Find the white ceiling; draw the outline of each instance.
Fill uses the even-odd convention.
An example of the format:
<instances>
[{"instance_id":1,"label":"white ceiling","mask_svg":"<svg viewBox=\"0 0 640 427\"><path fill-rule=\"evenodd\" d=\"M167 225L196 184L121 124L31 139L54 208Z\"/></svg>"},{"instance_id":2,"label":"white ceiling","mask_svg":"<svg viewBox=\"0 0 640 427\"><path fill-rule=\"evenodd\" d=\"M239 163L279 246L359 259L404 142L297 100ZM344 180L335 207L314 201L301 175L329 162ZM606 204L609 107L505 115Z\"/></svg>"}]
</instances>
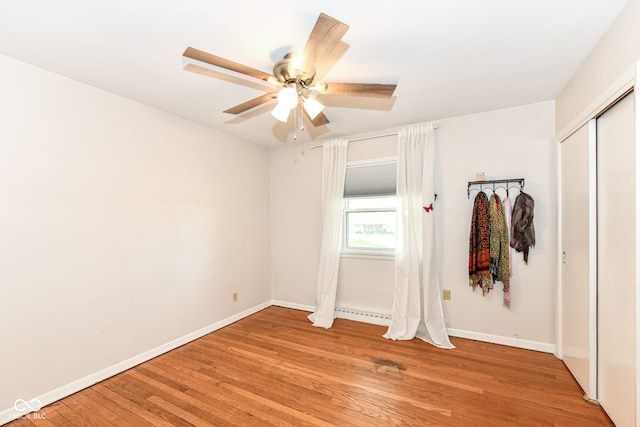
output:
<instances>
[{"instance_id":1,"label":"white ceiling","mask_svg":"<svg viewBox=\"0 0 640 427\"><path fill-rule=\"evenodd\" d=\"M181 56L187 45L271 73L273 64L289 51L302 49L321 11L351 26L333 53L331 69L317 71L325 81L344 82L398 83L393 100L325 95L322 99L330 124L296 133L298 142L353 135L448 117L554 99L625 4L627 0L407 0L387 1L353 0L293 1L137 0L0 0L0 53L265 146L274 147L293 142L293 125L280 123L268 113L274 104L266 104L237 117L221 111L273 89L266 83L208 65L209 76L183 70L190 61Z\"/></svg>"}]
</instances>

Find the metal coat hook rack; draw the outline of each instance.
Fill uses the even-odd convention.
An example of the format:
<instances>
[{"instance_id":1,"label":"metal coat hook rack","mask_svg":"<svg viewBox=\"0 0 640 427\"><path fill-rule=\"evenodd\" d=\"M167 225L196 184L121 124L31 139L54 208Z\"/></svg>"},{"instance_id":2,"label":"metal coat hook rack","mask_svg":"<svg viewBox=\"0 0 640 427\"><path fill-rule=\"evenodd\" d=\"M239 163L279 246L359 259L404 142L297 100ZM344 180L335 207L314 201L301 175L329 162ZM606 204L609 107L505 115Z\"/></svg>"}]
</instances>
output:
<instances>
[{"instance_id":1,"label":"metal coat hook rack","mask_svg":"<svg viewBox=\"0 0 640 427\"><path fill-rule=\"evenodd\" d=\"M509 193L509 188L518 187L521 192L524 187L525 179L523 178L514 178L512 179L489 180L477 181L469 181L468 184L467 194L469 199L472 190L483 191L484 188L491 188L495 194L496 188L505 188L508 197ZM475 186L479 186L479 188L471 188Z\"/></svg>"}]
</instances>

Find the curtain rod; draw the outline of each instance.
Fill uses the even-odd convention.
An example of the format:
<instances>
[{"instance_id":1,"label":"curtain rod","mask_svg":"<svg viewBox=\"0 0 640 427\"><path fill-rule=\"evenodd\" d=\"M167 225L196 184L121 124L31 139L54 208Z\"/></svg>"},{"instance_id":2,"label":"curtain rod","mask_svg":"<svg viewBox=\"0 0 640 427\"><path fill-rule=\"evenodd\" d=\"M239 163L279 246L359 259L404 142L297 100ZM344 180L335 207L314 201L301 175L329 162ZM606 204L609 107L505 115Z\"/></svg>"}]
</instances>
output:
<instances>
[{"instance_id":1,"label":"curtain rod","mask_svg":"<svg viewBox=\"0 0 640 427\"><path fill-rule=\"evenodd\" d=\"M392 132L392 133L370 136L352 139L349 139L348 142L353 142L366 140L371 139L375 139L390 136L398 135L398 132ZM314 149L323 147L322 143L321 145L315 145L309 148ZM434 129L436 129L439 127L436 125L434 125Z\"/></svg>"}]
</instances>

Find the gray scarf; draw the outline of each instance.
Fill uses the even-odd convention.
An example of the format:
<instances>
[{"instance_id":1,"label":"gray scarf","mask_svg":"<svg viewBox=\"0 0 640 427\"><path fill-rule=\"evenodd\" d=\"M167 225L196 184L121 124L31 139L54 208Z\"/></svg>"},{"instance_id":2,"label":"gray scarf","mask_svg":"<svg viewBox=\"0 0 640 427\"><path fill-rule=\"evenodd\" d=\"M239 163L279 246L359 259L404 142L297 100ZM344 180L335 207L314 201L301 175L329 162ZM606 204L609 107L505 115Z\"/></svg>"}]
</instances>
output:
<instances>
[{"instance_id":1,"label":"gray scarf","mask_svg":"<svg viewBox=\"0 0 640 427\"><path fill-rule=\"evenodd\" d=\"M535 246L535 232L533 220L534 216L534 201L532 197L521 191L515 200L512 212L510 246L519 252L523 253L525 263L528 263L528 257L529 247Z\"/></svg>"}]
</instances>

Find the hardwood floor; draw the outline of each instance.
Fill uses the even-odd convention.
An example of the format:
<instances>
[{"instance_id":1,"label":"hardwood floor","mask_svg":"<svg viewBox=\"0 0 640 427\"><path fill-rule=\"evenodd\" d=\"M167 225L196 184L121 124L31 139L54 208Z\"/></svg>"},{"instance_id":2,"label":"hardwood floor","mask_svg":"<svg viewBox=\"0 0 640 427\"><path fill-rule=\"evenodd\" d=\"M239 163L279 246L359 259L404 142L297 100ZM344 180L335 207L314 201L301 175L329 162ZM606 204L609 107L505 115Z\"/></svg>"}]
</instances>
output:
<instances>
[{"instance_id":1,"label":"hardwood floor","mask_svg":"<svg viewBox=\"0 0 640 427\"><path fill-rule=\"evenodd\" d=\"M41 409L38 413L13 422L8 426L208 426L395 426L600 426L613 425L601 408L587 403L582 397L580 388L562 363L552 355L469 340L451 338L457 349L441 350L419 340L394 342L382 338L385 327L338 319L331 330L314 328L306 318L306 312L276 307L270 307L258 313Z\"/></svg>"}]
</instances>

